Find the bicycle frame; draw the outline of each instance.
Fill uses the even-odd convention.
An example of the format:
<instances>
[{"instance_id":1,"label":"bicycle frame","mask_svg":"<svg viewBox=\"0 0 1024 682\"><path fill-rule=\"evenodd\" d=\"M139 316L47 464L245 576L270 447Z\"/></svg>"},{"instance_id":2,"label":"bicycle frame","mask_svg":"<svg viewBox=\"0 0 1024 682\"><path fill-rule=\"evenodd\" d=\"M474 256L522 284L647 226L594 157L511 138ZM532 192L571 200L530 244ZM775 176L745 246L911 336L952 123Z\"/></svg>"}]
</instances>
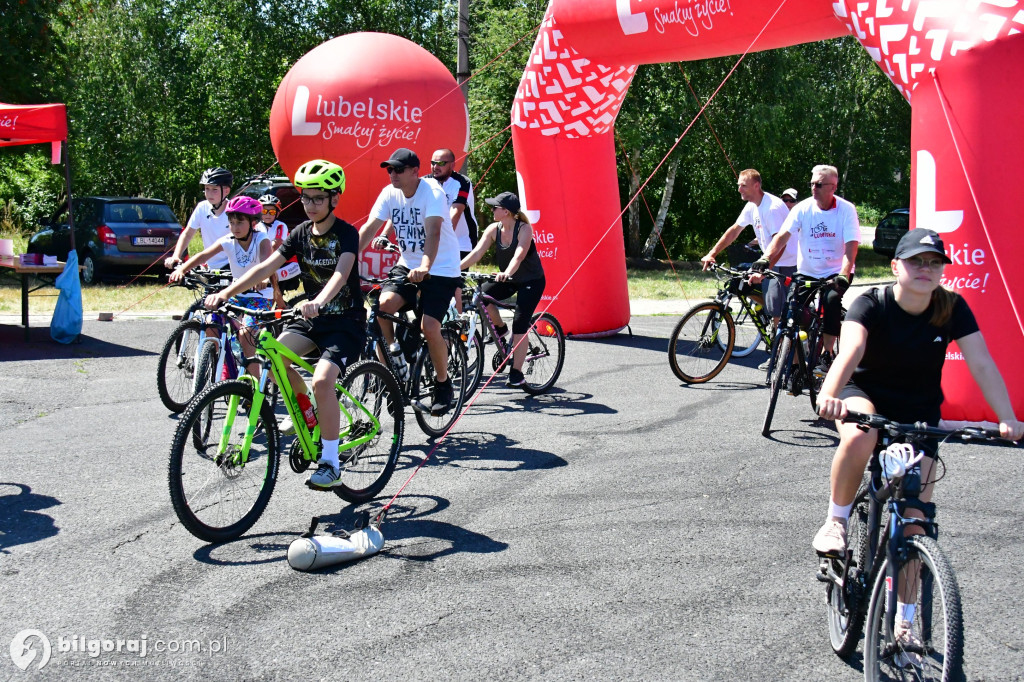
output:
<instances>
[{"instance_id":1,"label":"bicycle frame","mask_svg":"<svg viewBox=\"0 0 1024 682\"><path fill-rule=\"evenodd\" d=\"M476 313L483 322L480 328L485 328L495 343L502 356L508 358L512 350L511 341L511 334L507 341L497 333L486 307L488 305L494 305L501 310L514 311L516 306L499 301L483 293L480 287L473 287L473 295L468 303L464 303L464 313ZM546 351L530 354L529 351L523 363L539 359L549 355Z\"/></svg>"},{"instance_id":2,"label":"bicycle frame","mask_svg":"<svg viewBox=\"0 0 1024 682\"><path fill-rule=\"evenodd\" d=\"M232 455L238 465L246 463L271 375L277 384L287 411L295 426L296 436L306 460L315 461L318 457L317 441L320 437L320 428L318 423L311 432L306 425L305 419L299 407L295 393L290 384L282 357L288 358L294 365L313 374L314 367L278 341L264 327L256 341L256 355L262 358L262 369L259 380L245 373L240 376L241 380L251 382L254 390L247 428L241 451ZM381 426L375 415L358 400L338 381L334 386L352 406L362 411L371 421L373 428L368 434L358 434L352 441L346 441L346 436L352 435L354 420L347 407L339 403L341 413L348 423L339 431L339 453L357 447L373 439L380 431ZM229 399L228 414L218 446L217 456L224 455L238 409L238 396L233 396Z\"/></svg>"}]
</instances>

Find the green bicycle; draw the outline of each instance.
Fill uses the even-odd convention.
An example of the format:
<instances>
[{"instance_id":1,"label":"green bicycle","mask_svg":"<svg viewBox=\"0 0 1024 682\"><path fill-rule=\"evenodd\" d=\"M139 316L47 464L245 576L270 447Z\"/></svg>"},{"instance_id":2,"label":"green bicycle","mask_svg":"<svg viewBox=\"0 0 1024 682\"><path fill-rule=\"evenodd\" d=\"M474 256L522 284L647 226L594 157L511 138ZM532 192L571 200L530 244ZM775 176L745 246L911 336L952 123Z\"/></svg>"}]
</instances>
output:
<instances>
[{"instance_id":1,"label":"green bicycle","mask_svg":"<svg viewBox=\"0 0 1024 682\"><path fill-rule=\"evenodd\" d=\"M255 353L263 367L258 379L248 375L211 385L194 398L182 416L173 439L168 470L170 497L179 520L193 535L207 542L222 542L239 537L256 523L268 504L277 480L281 443L276 418L268 398L270 377L274 378L283 403L297 431L289 453L289 465L297 474L306 471L320 456L320 427L308 428L288 379L282 358L287 358L298 367L312 374L314 367L277 341L265 326L275 321L299 318L298 311L253 311L226 303L219 312L234 318L252 314L261 328ZM377 360L361 360L347 368L336 387L341 410L340 453L341 483L330 489L347 502L362 503L374 498L385 487L395 468L405 429L402 392L390 371Z\"/></svg>"}]
</instances>

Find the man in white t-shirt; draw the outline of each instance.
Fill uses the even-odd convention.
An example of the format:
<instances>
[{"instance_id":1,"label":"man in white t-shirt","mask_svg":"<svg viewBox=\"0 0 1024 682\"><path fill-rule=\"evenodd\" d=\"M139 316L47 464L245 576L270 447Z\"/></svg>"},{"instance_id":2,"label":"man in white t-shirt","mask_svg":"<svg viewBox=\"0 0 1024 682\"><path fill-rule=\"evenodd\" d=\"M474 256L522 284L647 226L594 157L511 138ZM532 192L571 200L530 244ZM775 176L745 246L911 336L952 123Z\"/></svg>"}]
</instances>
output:
<instances>
[{"instance_id":1,"label":"man in white t-shirt","mask_svg":"<svg viewBox=\"0 0 1024 682\"><path fill-rule=\"evenodd\" d=\"M181 232L172 255L165 259L165 267L172 270L188 256L188 246L197 230L201 233L204 248L208 248L230 233L228 217L225 211L233 180L233 174L225 168L216 167L205 170L199 182L203 186L205 199L197 204L185 227ZM228 257L221 251L210 258L206 264L211 269L220 270L228 267Z\"/></svg>"},{"instance_id":2,"label":"man in white t-shirt","mask_svg":"<svg viewBox=\"0 0 1024 682\"><path fill-rule=\"evenodd\" d=\"M737 185L741 198L746 202L735 223L724 232L722 236L701 260L705 271L715 260L715 256L735 241L747 226L751 226L760 245L764 248L779 231L789 214L789 210L781 199L762 190L760 173L754 169L746 169L739 173ZM785 285L773 278L763 284L765 309L777 325L781 315L786 293ZM796 242L789 244L774 268L787 276L796 273Z\"/></svg>"},{"instance_id":3,"label":"man in white t-shirt","mask_svg":"<svg viewBox=\"0 0 1024 682\"><path fill-rule=\"evenodd\" d=\"M448 411L454 401L452 383L447 371L448 361L447 345L441 333L441 324L453 296L461 281L459 249L451 223L448 202L440 185L432 179L419 177L420 161L415 153L405 148L399 148L380 166L387 169L391 183L382 190L370 212L367 222L360 228L359 251L364 250L372 241L375 248L385 248L389 239L385 236L375 237L382 227L390 222L386 234L393 233L401 254L399 261L391 270L390 276L404 278L404 282L390 282L383 287L380 302L381 312L395 313L407 305L415 305L418 294L422 311L422 331L427 343L437 380L431 405L413 404L416 409L438 416ZM392 322L378 318L379 323L390 350L394 353L395 336Z\"/></svg>"},{"instance_id":4,"label":"man in white t-shirt","mask_svg":"<svg viewBox=\"0 0 1024 682\"><path fill-rule=\"evenodd\" d=\"M772 265L779 260L794 236L798 246L797 269L798 274L821 279L838 275L834 287L827 288L825 296L825 317L823 325L823 353L821 369L826 369L834 356L835 344L841 326L841 298L850 283L860 239L860 228L856 208L851 202L835 195L838 181L838 171L834 166L818 165L812 170L811 185L812 196L800 202L791 210L782 227L767 248L763 257L755 266Z\"/></svg>"}]
</instances>

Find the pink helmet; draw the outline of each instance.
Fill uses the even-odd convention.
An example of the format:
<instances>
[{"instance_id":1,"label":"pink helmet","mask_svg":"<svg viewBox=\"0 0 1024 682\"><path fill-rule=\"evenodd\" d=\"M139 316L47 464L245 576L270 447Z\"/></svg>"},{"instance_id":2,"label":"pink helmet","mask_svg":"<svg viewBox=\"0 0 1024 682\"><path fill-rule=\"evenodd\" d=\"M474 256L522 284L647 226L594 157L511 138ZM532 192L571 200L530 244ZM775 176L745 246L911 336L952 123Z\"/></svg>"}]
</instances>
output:
<instances>
[{"instance_id":1,"label":"pink helmet","mask_svg":"<svg viewBox=\"0 0 1024 682\"><path fill-rule=\"evenodd\" d=\"M226 208L226 213L239 213L255 217L261 216L262 210L262 206L257 200L249 196L240 195L233 198L228 201Z\"/></svg>"}]
</instances>

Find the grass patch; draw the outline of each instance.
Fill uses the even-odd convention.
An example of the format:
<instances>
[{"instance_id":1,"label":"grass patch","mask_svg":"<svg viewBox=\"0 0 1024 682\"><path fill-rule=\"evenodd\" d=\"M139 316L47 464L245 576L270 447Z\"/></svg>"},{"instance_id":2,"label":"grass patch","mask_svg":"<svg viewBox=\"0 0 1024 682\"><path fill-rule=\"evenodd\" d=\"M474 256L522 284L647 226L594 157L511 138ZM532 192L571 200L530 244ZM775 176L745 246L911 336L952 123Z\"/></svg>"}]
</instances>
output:
<instances>
[{"instance_id":1,"label":"grass patch","mask_svg":"<svg viewBox=\"0 0 1024 682\"><path fill-rule=\"evenodd\" d=\"M87 313L110 312L117 314L124 311L130 314L176 313L183 312L194 300L193 293L181 287L170 287L157 283L154 278L145 278L130 285L118 284L103 284L83 287L83 308ZM710 273L702 272L698 269L682 269L677 263L677 270L627 269L629 296L631 300L669 300L676 299L699 300L713 297L718 288L718 280ZM889 259L874 253L871 248L861 246L857 260L857 284L893 282ZM20 286L5 278L0 285L0 314L20 315ZM57 300L57 290L50 286L32 294L30 298L31 313L52 312ZM495 271L495 267L482 265L474 268L483 271Z\"/></svg>"}]
</instances>

